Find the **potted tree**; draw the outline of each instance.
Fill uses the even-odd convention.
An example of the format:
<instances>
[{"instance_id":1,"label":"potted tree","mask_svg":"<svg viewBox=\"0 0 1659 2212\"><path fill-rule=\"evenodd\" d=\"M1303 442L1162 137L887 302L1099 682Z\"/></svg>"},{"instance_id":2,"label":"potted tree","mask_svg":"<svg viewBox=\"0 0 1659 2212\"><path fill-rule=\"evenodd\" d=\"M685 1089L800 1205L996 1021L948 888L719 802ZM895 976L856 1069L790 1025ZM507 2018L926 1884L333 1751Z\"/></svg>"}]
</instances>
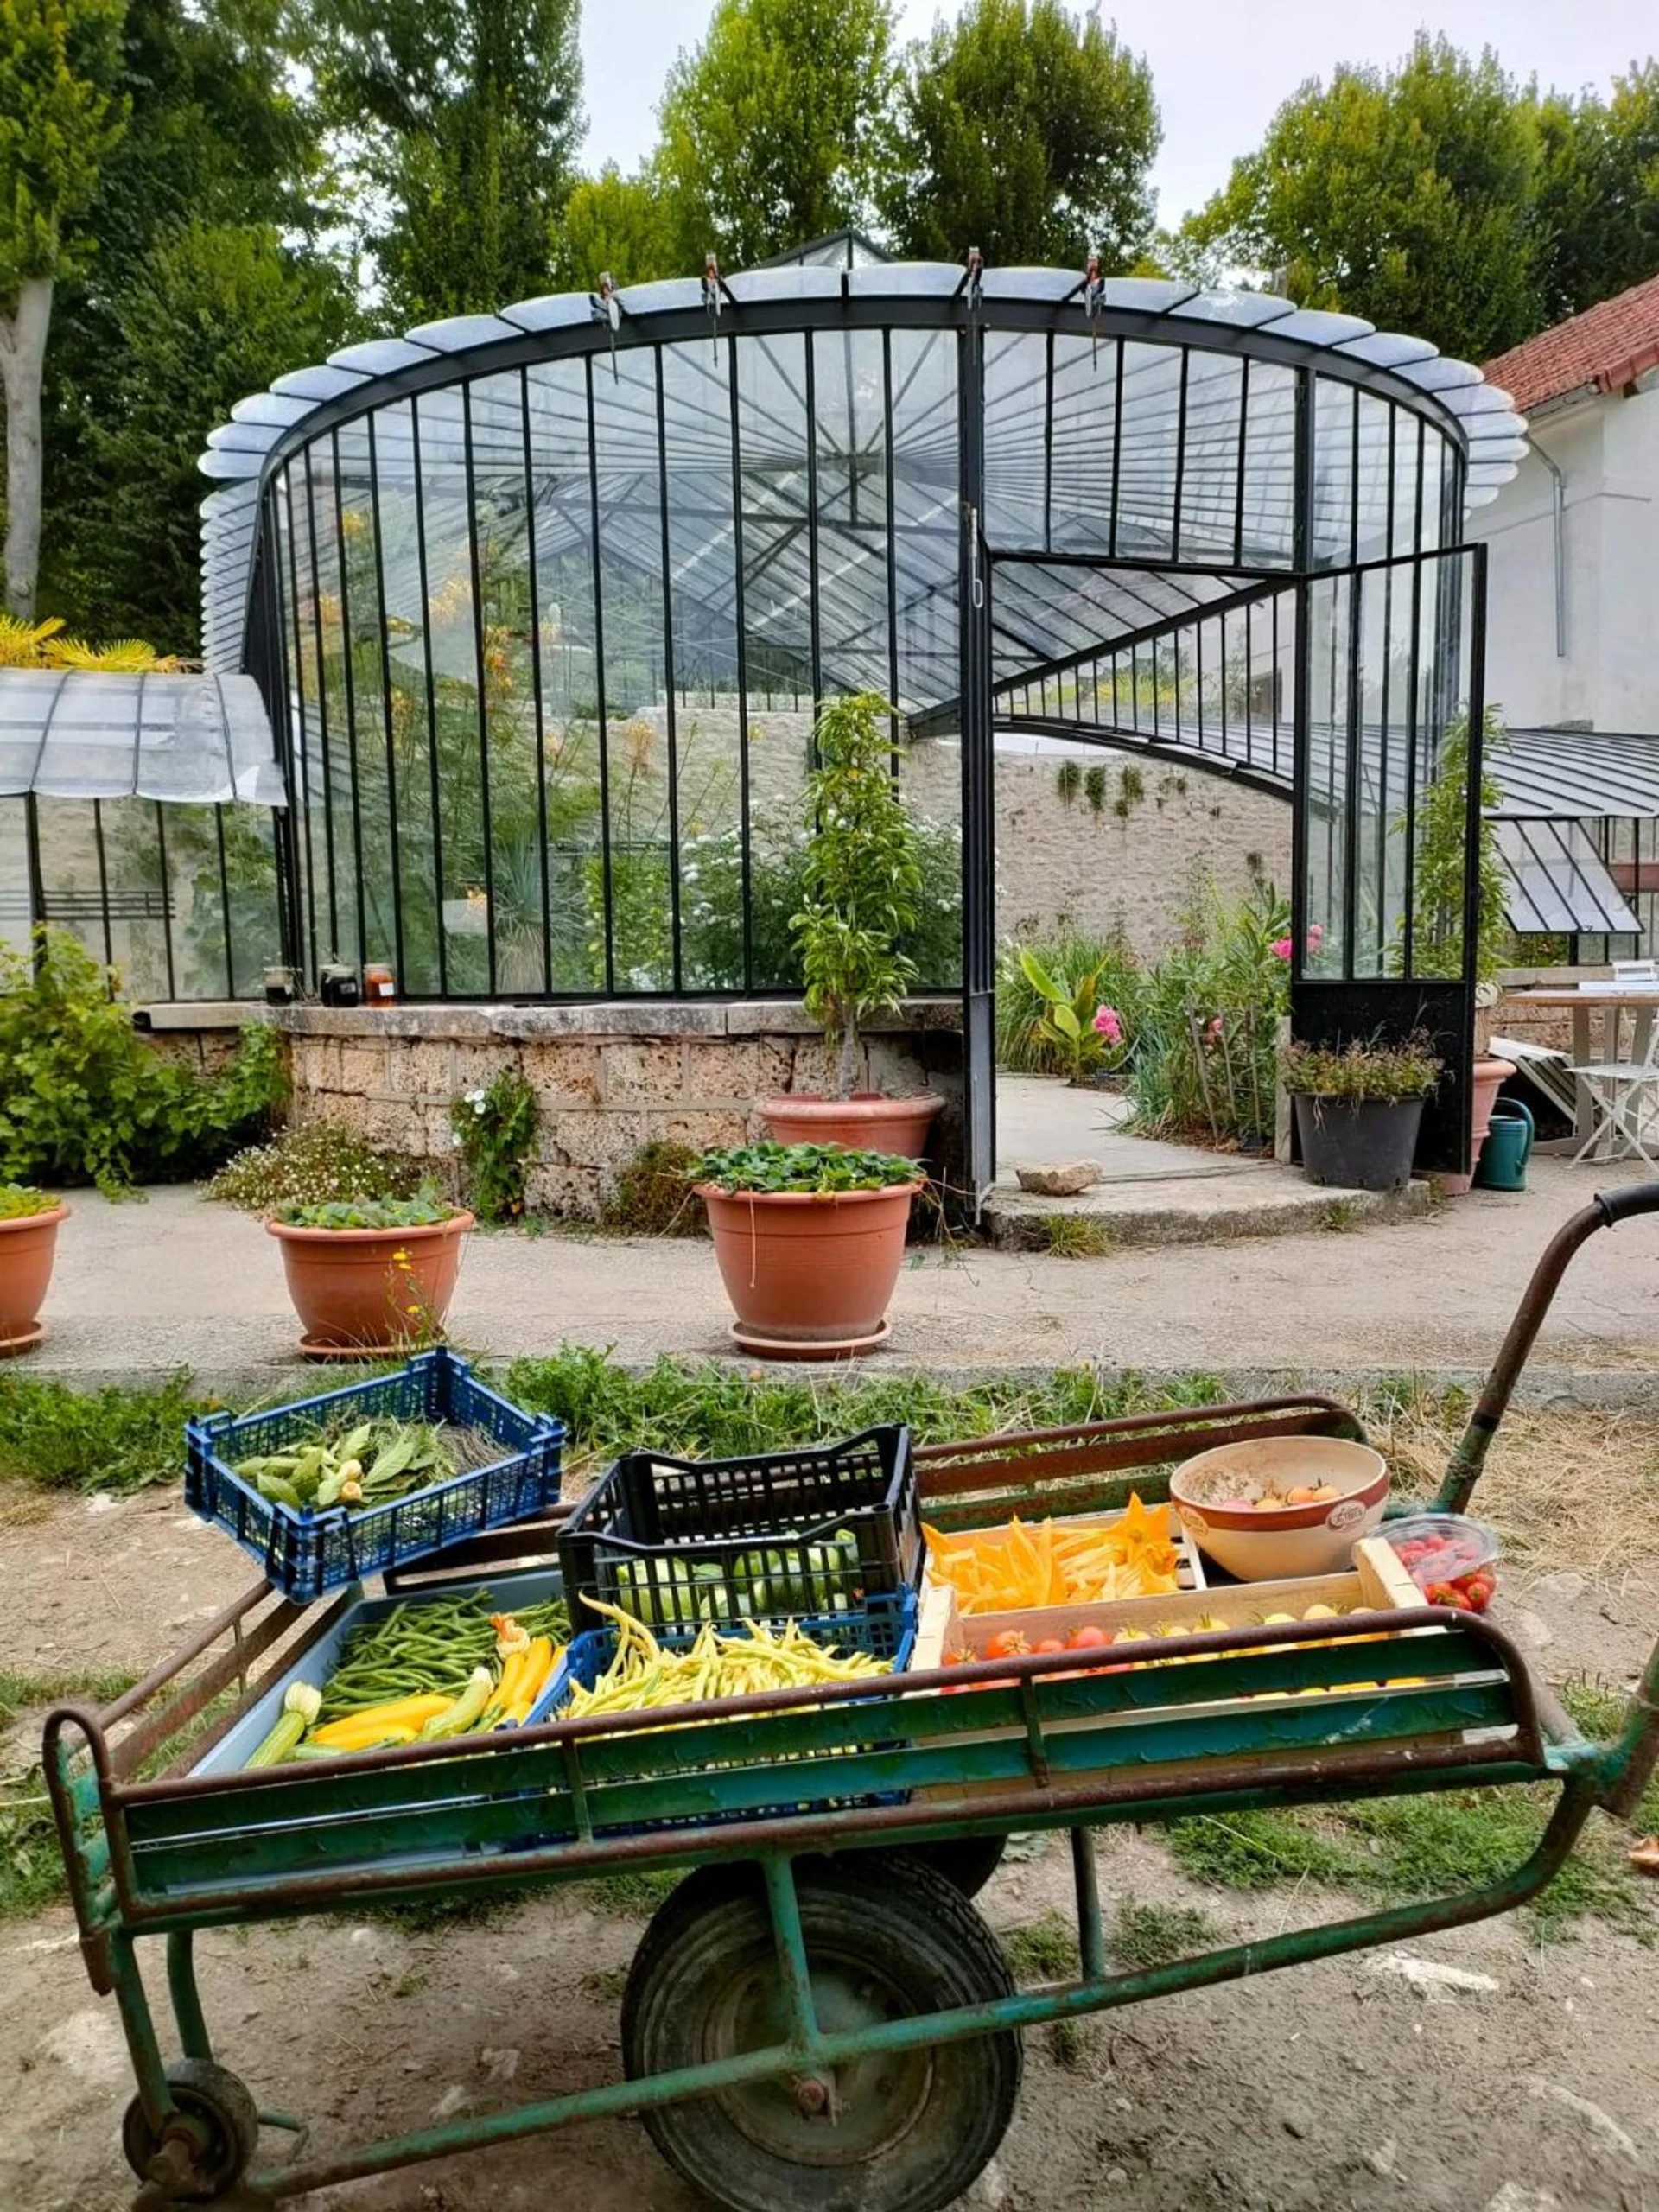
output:
<instances>
[{"instance_id":1,"label":"potted tree","mask_svg":"<svg viewBox=\"0 0 1659 2212\"><path fill-rule=\"evenodd\" d=\"M1281 1081L1294 1102L1305 1174L1315 1185L1378 1192L1401 1188L1408 1181L1425 1100L1438 1079L1441 1065L1420 1035L1399 1046L1356 1041L1339 1050L1292 1042L1280 1054Z\"/></svg>"},{"instance_id":2,"label":"potted tree","mask_svg":"<svg viewBox=\"0 0 1659 2212\"><path fill-rule=\"evenodd\" d=\"M1423 792L1418 808L1411 972L1416 977L1460 978L1464 973L1464 877L1469 771L1468 721L1461 715L1446 731L1433 775ZM1471 1077L1470 1168L1467 1173L1437 1178L1446 1192L1460 1195L1471 1187L1500 1086L1516 1072L1514 1065L1487 1052L1506 925L1504 878L1492 817L1502 791L1483 765L1478 857L1479 895L1475 964L1476 994L1475 1056ZM1483 720L1483 760L1503 745L1506 730L1497 709L1488 709ZM1397 965L1403 969L1403 944Z\"/></svg>"},{"instance_id":3,"label":"potted tree","mask_svg":"<svg viewBox=\"0 0 1659 2212\"><path fill-rule=\"evenodd\" d=\"M336 1201L281 1205L266 1224L267 1231L281 1242L289 1293L303 1326L302 1350L313 1357L348 1359L401 1354L440 1338L456 1282L464 1237L474 1224L474 1215L441 1199L423 1196L410 1199Z\"/></svg>"},{"instance_id":4,"label":"potted tree","mask_svg":"<svg viewBox=\"0 0 1659 2212\"><path fill-rule=\"evenodd\" d=\"M705 1154L689 1172L705 1205L721 1278L738 1317L732 1333L741 1348L763 1357L821 1360L870 1351L889 1333L886 1315L903 1257L912 1198L925 1184L912 1158L834 1145L786 1145L768 1141Z\"/></svg>"},{"instance_id":5,"label":"potted tree","mask_svg":"<svg viewBox=\"0 0 1659 2212\"><path fill-rule=\"evenodd\" d=\"M70 1211L59 1199L32 1186L11 1183L0 1184L0 1358L28 1351L39 1344L45 1331L38 1317L48 1287L54 1265L58 1227Z\"/></svg>"},{"instance_id":6,"label":"potted tree","mask_svg":"<svg viewBox=\"0 0 1659 2212\"><path fill-rule=\"evenodd\" d=\"M804 818L808 837L802 907L790 923L802 959L807 1011L821 1024L836 1059L835 1096L794 1093L762 1101L759 1112L783 1143L837 1143L920 1158L942 1100L930 1092L897 1100L856 1088L862 1047L861 1025L874 1014L899 1009L918 971L900 943L918 925L923 880L918 833L899 798L890 769L887 703L874 693L835 699L823 707L817 723L817 766L807 780Z\"/></svg>"}]
</instances>

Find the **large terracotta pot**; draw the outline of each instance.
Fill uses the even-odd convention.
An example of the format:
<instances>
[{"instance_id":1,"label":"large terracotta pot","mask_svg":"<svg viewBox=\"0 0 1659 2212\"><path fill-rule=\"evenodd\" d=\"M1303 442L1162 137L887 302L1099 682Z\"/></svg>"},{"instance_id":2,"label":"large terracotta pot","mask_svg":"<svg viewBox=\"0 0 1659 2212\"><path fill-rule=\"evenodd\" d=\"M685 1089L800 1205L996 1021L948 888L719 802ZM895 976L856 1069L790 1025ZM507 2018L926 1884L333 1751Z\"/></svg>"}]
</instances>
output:
<instances>
[{"instance_id":1,"label":"large terracotta pot","mask_svg":"<svg viewBox=\"0 0 1659 2212\"><path fill-rule=\"evenodd\" d=\"M781 1095L760 1102L759 1110L779 1141L785 1143L836 1144L920 1159L925 1152L931 1123L943 1107L944 1099L928 1091L896 1100L869 1091L841 1101L810 1093Z\"/></svg>"},{"instance_id":2,"label":"large terracotta pot","mask_svg":"<svg viewBox=\"0 0 1659 2212\"><path fill-rule=\"evenodd\" d=\"M458 1275L463 1240L475 1217L464 1211L439 1224L413 1227L337 1230L306 1228L268 1220L266 1230L281 1242L289 1293L304 1329L301 1349L315 1357L346 1358L395 1355L441 1336Z\"/></svg>"},{"instance_id":3,"label":"large terracotta pot","mask_svg":"<svg viewBox=\"0 0 1659 2212\"><path fill-rule=\"evenodd\" d=\"M1494 1105L1502 1084L1516 1072L1514 1065L1500 1058L1482 1056L1474 1059L1471 1085L1471 1136L1469 1173L1459 1175L1446 1174L1438 1178L1442 1189L1449 1195L1463 1194L1470 1190L1491 1121Z\"/></svg>"},{"instance_id":4,"label":"large terracotta pot","mask_svg":"<svg viewBox=\"0 0 1659 2212\"><path fill-rule=\"evenodd\" d=\"M41 1339L45 1328L37 1318L48 1287L54 1265L58 1227L69 1213L70 1208L60 1204L50 1210L16 1219L0 1221L0 1357L13 1357L33 1349Z\"/></svg>"},{"instance_id":5,"label":"large terracotta pot","mask_svg":"<svg viewBox=\"0 0 1659 2212\"><path fill-rule=\"evenodd\" d=\"M824 1194L730 1192L700 1185L723 1283L738 1317L731 1332L741 1348L769 1358L825 1359L871 1351L889 1333L886 1315L902 1262L912 1198L925 1184L918 1180L880 1190Z\"/></svg>"}]
</instances>

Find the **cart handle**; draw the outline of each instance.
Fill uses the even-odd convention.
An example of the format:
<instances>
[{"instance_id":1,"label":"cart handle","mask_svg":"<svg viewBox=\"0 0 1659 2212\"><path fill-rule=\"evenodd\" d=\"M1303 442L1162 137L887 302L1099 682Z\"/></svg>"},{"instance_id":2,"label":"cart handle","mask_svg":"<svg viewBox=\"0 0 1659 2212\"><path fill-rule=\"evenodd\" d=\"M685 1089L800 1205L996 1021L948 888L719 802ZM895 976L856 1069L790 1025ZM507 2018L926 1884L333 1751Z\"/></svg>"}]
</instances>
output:
<instances>
[{"instance_id":1,"label":"cart handle","mask_svg":"<svg viewBox=\"0 0 1659 2212\"><path fill-rule=\"evenodd\" d=\"M1627 1220L1659 1212L1659 1181L1649 1180L1596 1195L1591 1204L1572 1216L1557 1231L1540 1256L1463 1435L1452 1454L1434 1504L1437 1510L1464 1512L1484 1465L1491 1442L1509 1405L1516 1383L1570 1261L1592 1235Z\"/></svg>"}]
</instances>

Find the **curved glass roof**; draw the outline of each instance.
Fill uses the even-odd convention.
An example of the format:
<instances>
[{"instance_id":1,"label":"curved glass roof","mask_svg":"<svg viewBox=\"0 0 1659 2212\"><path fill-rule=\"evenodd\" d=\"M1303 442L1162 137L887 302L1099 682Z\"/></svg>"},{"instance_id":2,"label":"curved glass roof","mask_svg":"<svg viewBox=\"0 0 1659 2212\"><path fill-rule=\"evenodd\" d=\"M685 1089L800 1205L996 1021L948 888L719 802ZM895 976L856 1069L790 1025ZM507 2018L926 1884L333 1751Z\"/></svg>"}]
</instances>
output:
<instances>
[{"instance_id":1,"label":"curved glass roof","mask_svg":"<svg viewBox=\"0 0 1659 2212\"><path fill-rule=\"evenodd\" d=\"M0 673L0 798L29 793L77 800L137 797L175 804L248 803L277 808L287 803L283 779L274 756L271 728L257 684L251 676L16 669Z\"/></svg>"},{"instance_id":2,"label":"curved glass roof","mask_svg":"<svg viewBox=\"0 0 1659 2212\"><path fill-rule=\"evenodd\" d=\"M200 465L218 486L204 503L204 654L211 670L241 669L263 493L288 462L340 481L418 474L429 523L487 499L501 506L553 467L573 480L534 489L543 549L603 512L607 557L650 575L661 566L660 454L671 472L676 589L728 623L737 586L731 541L734 452L776 522L767 581L779 639L807 647L833 684L889 688L884 635L895 621L918 632L957 589L957 417L952 334L976 316L985 333L985 540L999 563L994 621L998 674L1002 679L1109 639L1129 637L1293 565L1296 370L1317 371L1315 517L1307 565L1333 567L1458 536L1446 505L1456 474L1465 510L1493 498L1524 452L1525 425L1506 395L1421 340L1262 294L1201 289L1174 279L1110 278L1090 291L1073 271L988 269L977 290L956 264L882 262L830 239L815 254L723 279L711 294L700 278L533 300L353 346L243 401L211 435ZM941 632L936 667L918 650L903 704L912 713L949 699L956 687L954 639ZM861 502L882 517L890 547L885 563L860 559ZM1151 582L1084 568L1090 560L1166 575ZM741 378L723 341L744 340Z\"/></svg>"}]
</instances>

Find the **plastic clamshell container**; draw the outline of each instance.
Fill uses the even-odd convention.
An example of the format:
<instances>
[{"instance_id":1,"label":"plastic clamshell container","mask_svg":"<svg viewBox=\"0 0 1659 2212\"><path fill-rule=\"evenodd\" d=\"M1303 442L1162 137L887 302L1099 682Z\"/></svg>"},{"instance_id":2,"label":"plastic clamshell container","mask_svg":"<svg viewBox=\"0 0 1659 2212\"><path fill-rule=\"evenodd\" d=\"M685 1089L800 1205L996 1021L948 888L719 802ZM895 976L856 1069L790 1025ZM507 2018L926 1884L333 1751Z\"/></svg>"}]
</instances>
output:
<instances>
[{"instance_id":1,"label":"plastic clamshell container","mask_svg":"<svg viewBox=\"0 0 1659 2212\"><path fill-rule=\"evenodd\" d=\"M1440 1557L1432 1567L1428 1560L1403 1560L1405 1570L1420 1589L1426 1590L1431 1582L1452 1581L1497 1565L1501 1548L1497 1534L1490 1526L1470 1516L1445 1512L1426 1511L1405 1515L1387 1522L1385 1534L1396 1552L1422 1539L1436 1539L1456 1546L1455 1553Z\"/></svg>"},{"instance_id":2,"label":"plastic clamshell container","mask_svg":"<svg viewBox=\"0 0 1659 2212\"><path fill-rule=\"evenodd\" d=\"M618 1605L654 1629L695 1630L704 1620L849 1616L882 1598L915 1589L924 1564L918 1477L907 1427L884 1424L836 1444L744 1458L695 1462L642 1452L620 1458L572 1512L558 1535L558 1552L576 1624L582 1592ZM851 1545L835 1544L844 1531Z\"/></svg>"},{"instance_id":3,"label":"plastic clamshell container","mask_svg":"<svg viewBox=\"0 0 1659 2212\"><path fill-rule=\"evenodd\" d=\"M507 1612L563 1595L563 1582L557 1569L543 1567L488 1576L475 1581L448 1581L378 1599L365 1599L346 1609L337 1624L293 1666L269 1687L191 1771L199 1775L239 1772L278 1718L287 1688L301 1681L321 1688L340 1664L346 1643L355 1630L377 1623L398 1606L452 1602L455 1598L488 1593L493 1610ZM550 1689L556 1688L564 1669L556 1668Z\"/></svg>"},{"instance_id":4,"label":"plastic clamshell container","mask_svg":"<svg viewBox=\"0 0 1659 2212\"><path fill-rule=\"evenodd\" d=\"M416 1355L391 1375L244 1417L217 1414L187 1424L186 1502L200 1516L221 1527L258 1562L271 1586L302 1604L373 1573L409 1564L475 1535L534 1516L559 1502L563 1427L550 1417L528 1414L474 1378L466 1360L443 1347ZM381 1504L315 1512L268 1499L234 1472L234 1463L281 1450L303 1431L377 1415L448 1423L483 1432L504 1447L499 1460Z\"/></svg>"}]
</instances>

